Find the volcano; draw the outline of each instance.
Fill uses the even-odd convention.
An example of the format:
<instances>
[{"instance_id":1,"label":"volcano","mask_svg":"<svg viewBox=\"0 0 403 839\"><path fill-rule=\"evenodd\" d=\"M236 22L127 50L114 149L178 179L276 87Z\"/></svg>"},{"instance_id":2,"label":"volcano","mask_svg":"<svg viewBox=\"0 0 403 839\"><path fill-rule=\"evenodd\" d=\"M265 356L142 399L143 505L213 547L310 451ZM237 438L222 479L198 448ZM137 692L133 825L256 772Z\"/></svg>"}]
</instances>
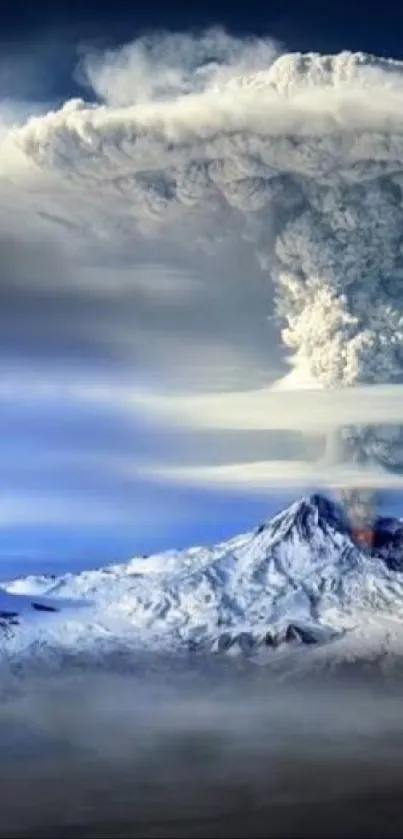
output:
<instances>
[{"instance_id":1,"label":"volcano","mask_svg":"<svg viewBox=\"0 0 403 839\"><path fill-rule=\"evenodd\" d=\"M3 591L11 618L7 621L0 653L3 660L62 661L66 653L78 660L84 652L99 662L109 651L119 651L130 657L140 650L183 655L241 655L255 661L263 656L268 665L284 661L284 652L307 656L359 656L379 653L380 645L385 655L403 650L403 520L379 516L373 521L371 546L358 544L343 506L321 494L312 494L301 498L248 533L211 547L196 547L181 551L174 550L145 558L134 558L125 563L58 577L34 576L8 581ZM51 608L32 608L32 603L49 604Z\"/></svg>"}]
</instances>

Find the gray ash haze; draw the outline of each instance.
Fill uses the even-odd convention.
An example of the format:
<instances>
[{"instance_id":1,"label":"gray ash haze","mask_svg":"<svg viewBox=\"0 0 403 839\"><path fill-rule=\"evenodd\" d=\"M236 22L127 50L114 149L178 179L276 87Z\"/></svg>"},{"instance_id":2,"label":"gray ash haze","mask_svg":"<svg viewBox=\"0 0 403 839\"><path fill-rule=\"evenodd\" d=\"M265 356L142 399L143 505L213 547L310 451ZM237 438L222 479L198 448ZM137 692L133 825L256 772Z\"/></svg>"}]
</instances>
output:
<instances>
[{"instance_id":1,"label":"gray ash haze","mask_svg":"<svg viewBox=\"0 0 403 839\"><path fill-rule=\"evenodd\" d=\"M281 54L273 42L255 39L235 39L216 29L196 38L183 35L149 36L114 52L84 56L76 75L88 93L88 99L73 99L58 108L2 130L0 184L17 219L29 213L31 226L72 257L89 282L103 253L124 255L128 262L139 249L173 243L187 256L198 249L219 254L226 241L240 241L265 273L268 305L274 294L276 315L272 327L284 354L326 388L401 381L403 357L403 197L402 63L361 54ZM339 436L341 456L399 470L403 464L403 432L398 424L346 427ZM190 290L176 278L174 293L180 297ZM109 291L120 281L111 273Z\"/></svg>"},{"instance_id":2,"label":"gray ash haze","mask_svg":"<svg viewBox=\"0 0 403 839\"><path fill-rule=\"evenodd\" d=\"M374 678L333 679L279 685L262 669L210 668L210 674L167 666L165 674L152 673L152 662L138 662L138 673L124 676L66 668L64 676L50 681L32 679L1 705L0 744L7 757L0 770L1 836L126 837L203 837L356 836L401 836L401 682L383 678L381 683L375 662Z\"/></svg>"}]
</instances>

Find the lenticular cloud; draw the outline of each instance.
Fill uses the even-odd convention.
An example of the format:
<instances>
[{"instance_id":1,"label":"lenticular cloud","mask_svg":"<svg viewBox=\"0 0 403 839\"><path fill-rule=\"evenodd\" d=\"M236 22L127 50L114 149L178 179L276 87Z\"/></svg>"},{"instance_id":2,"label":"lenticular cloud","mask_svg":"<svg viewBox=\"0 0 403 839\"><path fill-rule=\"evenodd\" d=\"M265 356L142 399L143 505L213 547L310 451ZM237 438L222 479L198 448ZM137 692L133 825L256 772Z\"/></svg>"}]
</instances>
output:
<instances>
[{"instance_id":1,"label":"lenticular cloud","mask_svg":"<svg viewBox=\"0 0 403 839\"><path fill-rule=\"evenodd\" d=\"M325 387L398 381L403 369L403 64L360 54L276 54L273 45L258 41L240 42L216 32L197 40L172 36L144 40L118 53L89 59L84 68L99 100L96 104L74 99L61 108L8 131L2 142L0 169L3 180L16 185L20 177L48 212L79 228L85 223L94 238L106 227L120 236L168 237L176 233L194 245L218 247L221 240L234 231L252 247L275 292L284 348ZM353 459L374 460L388 467L403 468L403 434L399 426L345 429L342 446Z\"/></svg>"}]
</instances>

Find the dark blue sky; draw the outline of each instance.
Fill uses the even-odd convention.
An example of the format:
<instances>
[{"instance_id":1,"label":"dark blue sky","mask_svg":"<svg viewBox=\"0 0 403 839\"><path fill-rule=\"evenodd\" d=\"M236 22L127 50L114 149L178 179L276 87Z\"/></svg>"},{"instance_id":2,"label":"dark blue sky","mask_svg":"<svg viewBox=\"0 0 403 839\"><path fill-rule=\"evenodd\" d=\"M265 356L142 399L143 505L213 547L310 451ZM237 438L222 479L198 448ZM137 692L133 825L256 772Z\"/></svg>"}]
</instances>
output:
<instances>
[{"instance_id":1,"label":"dark blue sky","mask_svg":"<svg viewBox=\"0 0 403 839\"><path fill-rule=\"evenodd\" d=\"M2 9L2 33L19 41L24 38L29 40L45 31L63 30L68 38L123 42L150 29L194 30L219 23L235 34L268 34L284 42L291 49L339 51L345 49L372 51L378 54L394 54L396 58L403 54L402 36L403 10L400 3L375 0L370 4L362 1L341 0L337 3L326 3L321 0L273 0L263 3L252 0L246 4L225 3L220 0L195 0L191 3L178 0L155 0L143 4L121 0L97 2L93 0L39 0L31 4L18 0Z\"/></svg>"},{"instance_id":2,"label":"dark blue sky","mask_svg":"<svg viewBox=\"0 0 403 839\"><path fill-rule=\"evenodd\" d=\"M339 0L331 3L324 0L272 0L268 2L229 3L222 0L194 0L187 2L180 0L152 0L148 3L104 0L40 0L34 3L18 0L2 9L0 38L6 50L24 45L28 51L35 45L42 44L49 54L54 53L53 94L62 97L71 92L71 69L75 66L77 45L108 47L127 42L145 33L156 30L195 31L219 24L235 35L255 34L273 37L290 50L337 52L346 49L403 58L403 6L393 0L373 0L370 4L363 0ZM45 81L39 72L32 80L33 89L42 86Z\"/></svg>"},{"instance_id":3,"label":"dark blue sky","mask_svg":"<svg viewBox=\"0 0 403 839\"><path fill-rule=\"evenodd\" d=\"M308 0L237 4L214 2L160 2L138 3L77 0L29 3L16 0L2 9L0 79L2 99L38 101L55 104L83 92L74 76L78 56L90 46L107 47L121 45L155 29L193 32L219 24L235 35L268 35L289 49L334 52L350 48L403 59L403 5L386 2L333 2ZM3 527L0 533L0 576L12 572L98 564L129 556L176 546L214 542L251 527L285 502L287 495L235 493L149 485L143 481L118 479L112 475L97 479L97 499L106 511L111 498L121 517L98 516L96 523L84 525L73 518L60 524L35 522L35 515ZM38 494L38 505L45 487L48 497L60 490L84 507L95 483L84 458L128 451L137 460L151 451L156 459L162 451L182 445L178 435L163 434L138 419L128 428L111 415L98 415L96 420L65 400L51 409L20 400L13 408L4 403L0 415L0 452L3 464L0 492ZM94 313L88 300L55 302L50 292L40 299L17 285L25 269L17 244L10 256L9 242L6 262L18 267L4 279L1 289L0 360L7 365L15 356L57 363L66 354L78 365L84 358L87 369L91 366L97 327L105 317L105 305ZM95 366L111 371L120 365L119 353L104 355L100 346ZM223 329L218 317L212 327L218 335ZM122 308L116 311L116 324L122 323ZM241 312L245 307L241 294L236 304ZM27 260L31 269L35 256L28 253ZM56 278L60 267L55 263L52 269ZM73 338L68 324L75 322ZM56 307L61 305L63 317L59 317ZM87 328L91 320L90 341Z\"/></svg>"}]
</instances>

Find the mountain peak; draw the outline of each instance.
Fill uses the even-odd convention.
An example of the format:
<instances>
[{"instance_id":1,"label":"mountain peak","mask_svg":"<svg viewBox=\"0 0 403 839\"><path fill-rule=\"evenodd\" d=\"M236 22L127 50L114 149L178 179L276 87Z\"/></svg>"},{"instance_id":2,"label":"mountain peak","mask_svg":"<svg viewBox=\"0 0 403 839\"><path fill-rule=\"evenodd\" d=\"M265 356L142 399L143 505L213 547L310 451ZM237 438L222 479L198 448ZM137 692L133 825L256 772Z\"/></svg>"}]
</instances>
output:
<instances>
[{"instance_id":1,"label":"mountain peak","mask_svg":"<svg viewBox=\"0 0 403 839\"><path fill-rule=\"evenodd\" d=\"M319 529L327 533L330 530L348 533L348 522L342 506L323 494L317 493L312 493L303 496L277 515L260 526L256 532L260 533L267 529L273 531L282 539L287 538L291 533L296 531L301 538L309 541L314 532Z\"/></svg>"},{"instance_id":2,"label":"mountain peak","mask_svg":"<svg viewBox=\"0 0 403 839\"><path fill-rule=\"evenodd\" d=\"M313 516L317 525L326 522L334 526L339 527L345 525L345 516L341 505L324 495L319 493L312 493L304 496L295 503L297 510L295 516L301 520L309 516Z\"/></svg>"}]
</instances>

